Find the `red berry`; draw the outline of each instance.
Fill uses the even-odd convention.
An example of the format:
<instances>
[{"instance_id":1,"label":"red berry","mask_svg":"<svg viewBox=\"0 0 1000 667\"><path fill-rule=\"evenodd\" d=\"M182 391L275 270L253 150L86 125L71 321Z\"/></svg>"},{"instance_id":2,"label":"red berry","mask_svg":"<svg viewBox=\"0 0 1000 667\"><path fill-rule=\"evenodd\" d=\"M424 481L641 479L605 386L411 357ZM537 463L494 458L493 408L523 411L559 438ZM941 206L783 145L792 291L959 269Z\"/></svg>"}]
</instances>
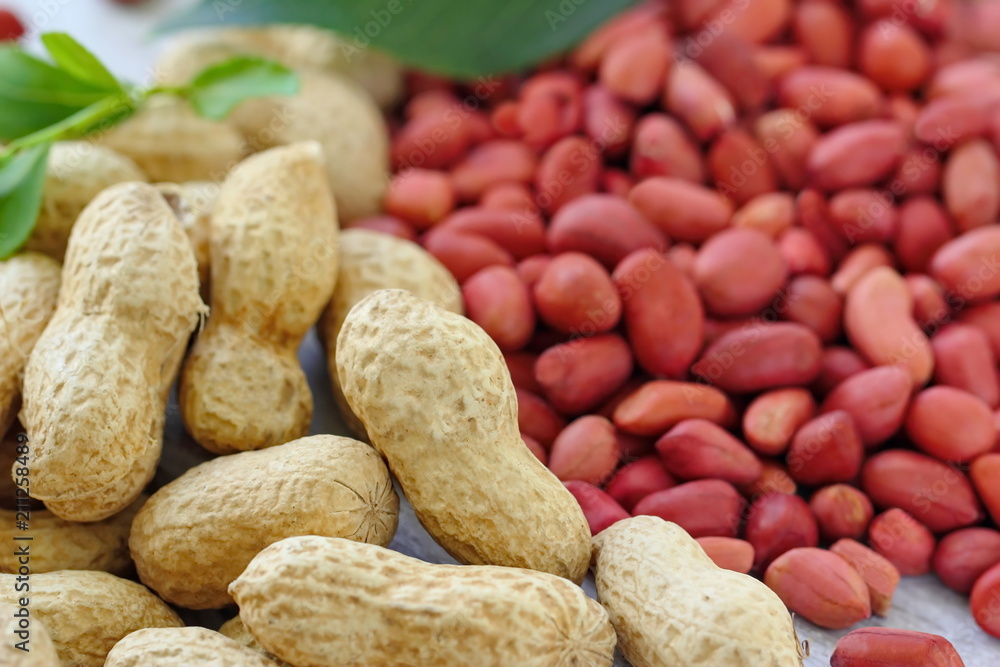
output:
<instances>
[{"instance_id":1,"label":"red berry","mask_svg":"<svg viewBox=\"0 0 1000 667\"><path fill-rule=\"evenodd\" d=\"M17 16L10 11L5 9L0 9L0 42L9 41L15 41L24 35L25 30L23 25Z\"/></svg>"}]
</instances>

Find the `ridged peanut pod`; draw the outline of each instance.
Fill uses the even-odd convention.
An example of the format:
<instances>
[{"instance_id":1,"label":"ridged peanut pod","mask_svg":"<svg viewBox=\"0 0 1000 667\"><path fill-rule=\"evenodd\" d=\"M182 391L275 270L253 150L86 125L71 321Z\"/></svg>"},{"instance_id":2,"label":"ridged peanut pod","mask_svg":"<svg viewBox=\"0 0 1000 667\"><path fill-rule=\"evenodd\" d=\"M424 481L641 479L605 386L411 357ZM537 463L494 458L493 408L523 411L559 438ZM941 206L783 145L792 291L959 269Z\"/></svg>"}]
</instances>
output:
<instances>
[{"instance_id":1,"label":"ridged peanut pod","mask_svg":"<svg viewBox=\"0 0 1000 667\"><path fill-rule=\"evenodd\" d=\"M385 457L422 525L450 554L463 563L521 567L555 574L579 582L584 578L589 560L589 527L577 502L559 481L525 446L519 434L515 389L497 345L474 322L402 290L381 290L364 299L350 311L337 341L337 371L349 405L365 425L373 444Z\"/></svg>"},{"instance_id":2,"label":"ridged peanut pod","mask_svg":"<svg viewBox=\"0 0 1000 667\"><path fill-rule=\"evenodd\" d=\"M340 259L340 270L332 301L322 316L319 329L326 352L334 396L345 424L358 436L367 439L364 426L349 408L340 385L336 367L336 345L337 337L351 308L371 293L381 289L405 289L417 296L435 303L447 310L459 314L463 313L462 295L458 284L450 272L435 258L418 245L391 235L360 229L350 229L341 234Z\"/></svg>"},{"instance_id":3,"label":"ridged peanut pod","mask_svg":"<svg viewBox=\"0 0 1000 667\"><path fill-rule=\"evenodd\" d=\"M528 570L487 566L461 566L429 564L384 548L336 538L307 536L286 539L263 550L229 588L240 607L240 618L266 650L298 667L357 667L375 665L383 667L476 665L483 667L578 667L611 665L615 644L614 632L603 609L576 585L558 577Z\"/></svg>"},{"instance_id":4,"label":"ridged peanut pod","mask_svg":"<svg viewBox=\"0 0 1000 667\"><path fill-rule=\"evenodd\" d=\"M599 599L607 610L618 635L619 649L634 667L704 666L709 667L797 667L803 664L791 617L781 600L761 582L744 574L718 568L692 537L677 525L652 516L639 516L619 521L594 537L593 566Z\"/></svg>"},{"instance_id":5,"label":"ridged peanut pod","mask_svg":"<svg viewBox=\"0 0 1000 667\"><path fill-rule=\"evenodd\" d=\"M342 74L358 82L382 108L388 109L398 102L403 92L402 70L391 58L372 48L359 48L349 43L334 32L307 25L272 25L263 27L210 29L187 32L171 42L156 64L156 76L159 83L177 85L186 84L205 68L235 56L253 54L278 61L288 67L298 70L316 70L333 74Z\"/></svg>"},{"instance_id":6,"label":"ridged peanut pod","mask_svg":"<svg viewBox=\"0 0 1000 667\"><path fill-rule=\"evenodd\" d=\"M210 277L210 256L211 212L220 188L218 184L205 181L195 181L181 184L167 183L160 183L156 185L177 216L192 246L198 265L199 278L203 299L210 295L207 289Z\"/></svg>"},{"instance_id":7,"label":"ridged peanut pod","mask_svg":"<svg viewBox=\"0 0 1000 667\"><path fill-rule=\"evenodd\" d=\"M111 516L132 502L152 476L159 458L168 395L190 335L207 309L198 295L197 267L190 245L175 215L154 186L127 182L104 190L84 211L71 233L57 309L34 349L25 369L20 417L30 439L31 495L62 519L93 522Z\"/></svg>"},{"instance_id":8,"label":"ridged peanut pod","mask_svg":"<svg viewBox=\"0 0 1000 667\"><path fill-rule=\"evenodd\" d=\"M336 200L340 221L345 222L378 213L389 178L388 169L389 141L387 128L379 109L360 86L346 78L314 71L300 72L300 91L293 96L260 98L246 101L233 112L230 121L243 135L248 145L257 150L297 142L314 140L322 145L326 158L330 186Z\"/></svg>"},{"instance_id":9,"label":"ridged peanut pod","mask_svg":"<svg viewBox=\"0 0 1000 667\"><path fill-rule=\"evenodd\" d=\"M215 667L275 667L275 663L258 653L219 633L200 627L153 628L136 631L120 640L108 654L104 667L193 667L199 665L211 665Z\"/></svg>"},{"instance_id":10,"label":"ridged peanut pod","mask_svg":"<svg viewBox=\"0 0 1000 667\"><path fill-rule=\"evenodd\" d=\"M27 251L0 262L0 435L6 433L14 421L21 403L21 374L32 350L55 310L61 281L61 267L58 262L42 254Z\"/></svg>"},{"instance_id":11,"label":"ridged peanut pod","mask_svg":"<svg viewBox=\"0 0 1000 667\"><path fill-rule=\"evenodd\" d=\"M386 546L392 539L397 525L399 501L382 458L372 447L359 441L332 435L316 435L264 450L218 458L196 466L155 493L143 507L133 524L130 545L141 581L169 602L193 609L217 608L232 604L227 588L261 549L285 537L308 534L341 537Z\"/></svg>"},{"instance_id":12,"label":"ridged peanut pod","mask_svg":"<svg viewBox=\"0 0 1000 667\"><path fill-rule=\"evenodd\" d=\"M19 598L30 594L30 613L33 622L40 620L48 630L62 665L68 667L102 667L108 653L117 642L130 633L146 628L183 626L181 620L166 604L141 585L104 572L67 571L30 575L30 592L23 581L18 583L18 575L0 574L0 601L17 605Z\"/></svg>"},{"instance_id":13,"label":"ridged peanut pod","mask_svg":"<svg viewBox=\"0 0 1000 667\"><path fill-rule=\"evenodd\" d=\"M219 629L219 633L234 640L238 643L249 648L265 657L283 667L292 667L264 649L246 627L238 615L223 624Z\"/></svg>"},{"instance_id":14,"label":"ridged peanut pod","mask_svg":"<svg viewBox=\"0 0 1000 667\"><path fill-rule=\"evenodd\" d=\"M47 161L42 203L34 230L26 245L26 249L41 252L62 262L70 232L80 213L104 189L122 182L137 181L146 181L147 177L132 159L109 148L89 141L66 141L53 144Z\"/></svg>"},{"instance_id":15,"label":"ridged peanut pod","mask_svg":"<svg viewBox=\"0 0 1000 667\"><path fill-rule=\"evenodd\" d=\"M61 667L54 644L46 628L37 618L30 619L31 609L18 607L14 604L0 603L0 665L7 667ZM20 626L20 621L25 618L30 618L28 630Z\"/></svg>"},{"instance_id":16,"label":"ridged peanut pod","mask_svg":"<svg viewBox=\"0 0 1000 667\"><path fill-rule=\"evenodd\" d=\"M241 163L223 184L213 209L211 238L211 314L184 367L180 387L179 401L185 426L198 443L217 454L253 450L281 444L306 435L313 412L313 399L296 354L300 343L332 295L337 276L338 230L336 213L328 186L321 147L312 141L266 151Z\"/></svg>"},{"instance_id":17,"label":"ridged peanut pod","mask_svg":"<svg viewBox=\"0 0 1000 667\"><path fill-rule=\"evenodd\" d=\"M129 533L133 519L145 499L141 496L127 508L111 517L99 522L81 523L66 521L45 510L32 510L30 514L31 558L30 564L32 573L41 573L62 570L98 570L120 575L126 574L132 567L128 546ZM0 541L5 544L16 545L15 538L24 533L16 528L16 512L11 510L0 510ZM0 573L17 573L20 565L16 549L0 550Z\"/></svg>"},{"instance_id":18,"label":"ridged peanut pod","mask_svg":"<svg viewBox=\"0 0 1000 667\"><path fill-rule=\"evenodd\" d=\"M250 152L239 133L227 124L214 122L198 116L186 101L168 96L159 96L152 99L136 114L100 137L101 143L131 158L155 182L221 181L229 171Z\"/></svg>"}]
</instances>

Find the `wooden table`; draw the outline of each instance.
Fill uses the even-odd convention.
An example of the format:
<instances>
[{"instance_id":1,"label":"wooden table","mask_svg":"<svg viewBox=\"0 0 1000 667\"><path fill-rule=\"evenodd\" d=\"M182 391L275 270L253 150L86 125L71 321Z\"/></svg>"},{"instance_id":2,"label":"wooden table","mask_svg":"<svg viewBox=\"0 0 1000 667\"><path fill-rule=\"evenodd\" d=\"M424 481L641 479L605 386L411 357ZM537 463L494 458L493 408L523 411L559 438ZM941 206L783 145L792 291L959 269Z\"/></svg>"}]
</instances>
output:
<instances>
[{"instance_id":1,"label":"wooden table","mask_svg":"<svg viewBox=\"0 0 1000 667\"><path fill-rule=\"evenodd\" d=\"M904 578L895 596L892 610L887 619L875 617L863 624L905 628L942 635L951 641L961 654L967 667L1000 667L1000 640L991 638L977 627L969 611L967 599L947 589L933 575L916 578ZM300 351L300 359L307 373L314 394L316 407L311 433L331 433L349 435L340 421L332 398L325 360L314 333L307 338ZM169 408L163 462L155 484L165 483L196 463L206 460L211 457L188 437L181 425L176 403L173 399ZM411 506L404 500L401 507L399 529L390 547L405 554L435 563L456 563L425 531L415 517ZM838 638L847 633L821 629L799 618L796 625L800 638L809 640L811 655L805 662L806 667L822 667L827 665ZM189 614L188 621L216 627L234 614L235 611ZM583 587L589 595L595 596L593 581L589 576ZM615 664L624 666L629 664L619 657Z\"/></svg>"}]
</instances>

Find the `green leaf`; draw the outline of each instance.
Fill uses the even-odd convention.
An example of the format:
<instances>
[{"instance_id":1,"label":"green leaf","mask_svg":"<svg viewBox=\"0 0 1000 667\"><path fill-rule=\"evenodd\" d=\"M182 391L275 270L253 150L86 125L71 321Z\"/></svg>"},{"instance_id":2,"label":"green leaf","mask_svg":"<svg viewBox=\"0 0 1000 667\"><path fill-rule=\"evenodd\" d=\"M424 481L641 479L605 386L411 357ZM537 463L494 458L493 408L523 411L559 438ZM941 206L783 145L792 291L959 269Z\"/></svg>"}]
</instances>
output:
<instances>
[{"instance_id":1,"label":"green leaf","mask_svg":"<svg viewBox=\"0 0 1000 667\"><path fill-rule=\"evenodd\" d=\"M289 69L275 62L256 57L237 57L207 68L197 75L186 88L181 91L199 115L212 120L221 121L238 105L249 98L276 95L290 95L297 92L299 84L297 76Z\"/></svg>"},{"instance_id":2,"label":"green leaf","mask_svg":"<svg viewBox=\"0 0 1000 667\"><path fill-rule=\"evenodd\" d=\"M0 141L8 141L38 131L56 123L106 97L108 92L90 83L81 81L69 73L13 47L0 47Z\"/></svg>"},{"instance_id":3,"label":"green leaf","mask_svg":"<svg viewBox=\"0 0 1000 667\"><path fill-rule=\"evenodd\" d=\"M91 84L108 92L124 92L120 83L94 55L69 35L64 33L45 33L41 38L44 45L58 67L67 72L80 81Z\"/></svg>"},{"instance_id":4,"label":"green leaf","mask_svg":"<svg viewBox=\"0 0 1000 667\"><path fill-rule=\"evenodd\" d=\"M0 162L0 259L5 259L22 247L30 236L35 226L41 205L46 173L46 162L51 144L41 144L19 152Z\"/></svg>"},{"instance_id":5,"label":"green leaf","mask_svg":"<svg viewBox=\"0 0 1000 667\"><path fill-rule=\"evenodd\" d=\"M169 19L161 29L172 30L196 26L253 25L276 23L305 23L333 29L346 37L343 47L345 58L355 57L370 44L395 56L405 64L434 72L464 78L499 74L527 67L568 49L607 19L634 4L636 0L330 0L323 2L312 0L201 0L196 6Z\"/></svg>"}]
</instances>

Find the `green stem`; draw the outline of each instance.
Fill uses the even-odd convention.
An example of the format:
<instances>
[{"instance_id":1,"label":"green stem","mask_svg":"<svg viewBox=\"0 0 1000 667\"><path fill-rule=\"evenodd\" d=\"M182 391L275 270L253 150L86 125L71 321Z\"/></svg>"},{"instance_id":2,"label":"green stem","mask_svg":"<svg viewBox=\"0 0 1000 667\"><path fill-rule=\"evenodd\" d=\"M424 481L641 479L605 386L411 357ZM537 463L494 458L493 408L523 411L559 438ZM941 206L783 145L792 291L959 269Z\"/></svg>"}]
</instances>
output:
<instances>
[{"instance_id":1,"label":"green stem","mask_svg":"<svg viewBox=\"0 0 1000 667\"><path fill-rule=\"evenodd\" d=\"M84 130L95 127L100 121L113 115L115 111L120 109L124 106L131 110L137 108L139 104L149 93L142 93L139 100L126 96L116 95L105 98L46 128L12 141L0 155L0 159L8 157L19 150L40 144L81 136Z\"/></svg>"}]
</instances>

